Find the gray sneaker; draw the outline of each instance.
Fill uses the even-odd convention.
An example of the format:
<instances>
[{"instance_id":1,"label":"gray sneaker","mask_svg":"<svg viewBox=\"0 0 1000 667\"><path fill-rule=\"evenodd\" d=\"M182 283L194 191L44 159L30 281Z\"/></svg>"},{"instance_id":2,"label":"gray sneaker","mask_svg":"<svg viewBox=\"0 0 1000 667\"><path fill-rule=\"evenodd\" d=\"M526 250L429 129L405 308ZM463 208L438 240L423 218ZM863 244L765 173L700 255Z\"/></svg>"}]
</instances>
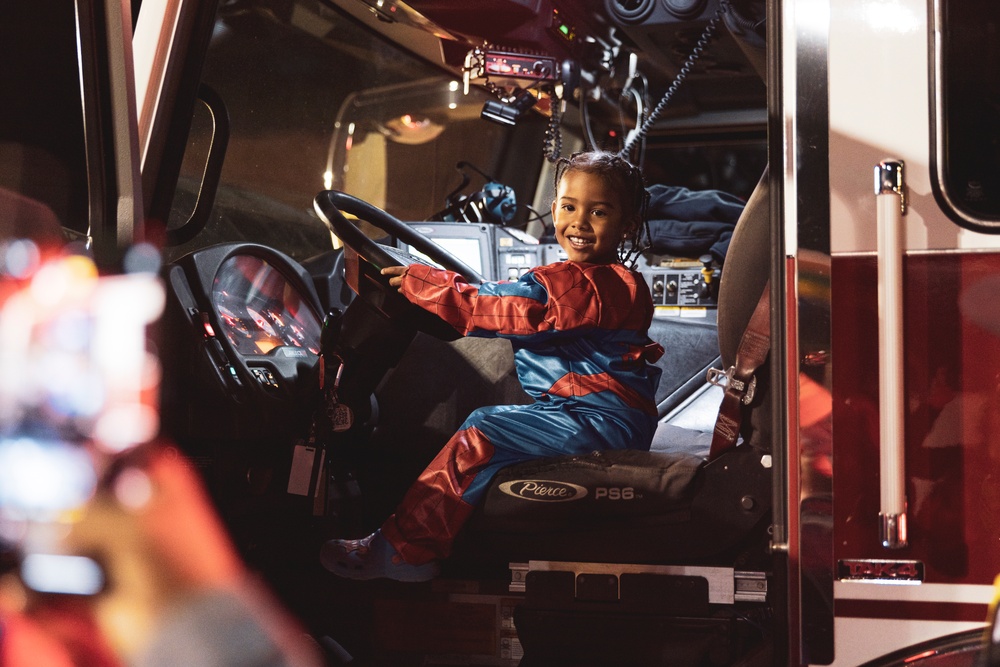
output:
<instances>
[{"instance_id":1,"label":"gray sneaker","mask_svg":"<svg viewBox=\"0 0 1000 667\"><path fill-rule=\"evenodd\" d=\"M383 578L406 582L424 582L435 578L440 572L439 564L433 561L425 564L417 565L407 564L393 546L382 535L379 530L364 538L353 540L334 539L325 543L321 549L320 560L325 568L336 575L347 579L364 580Z\"/></svg>"}]
</instances>

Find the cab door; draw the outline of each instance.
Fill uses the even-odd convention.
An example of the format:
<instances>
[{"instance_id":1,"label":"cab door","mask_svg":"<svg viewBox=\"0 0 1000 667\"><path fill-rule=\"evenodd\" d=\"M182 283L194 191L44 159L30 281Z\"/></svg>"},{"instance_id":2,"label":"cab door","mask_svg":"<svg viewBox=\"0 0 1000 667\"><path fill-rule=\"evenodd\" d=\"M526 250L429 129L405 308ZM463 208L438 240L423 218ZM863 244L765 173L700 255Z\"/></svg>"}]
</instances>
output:
<instances>
[{"instance_id":1,"label":"cab door","mask_svg":"<svg viewBox=\"0 0 1000 667\"><path fill-rule=\"evenodd\" d=\"M775 66L780 68L781 197L777 203L783 237L785 309L778 324L790 334L783 349L787 392L782 418L787 426L789 595L791 664L857 665L902 648L983 626L994 578L1000 570L1000 527L994 517L1000 496L1000 459L995 424L1000 414L1000 235L998 92L1000 81L996 42L1000 11L992 2L945 0L793 0L777 9L781 35ZM815 422L815 410L825 402L829 418Z\"/></svg>"},{"instance_id":2,"label":"cab door","mask_svg":"<svg viewBox=\"0 0 1000 667\"><path fill-rule=\"evenodd\" d=\"M214 4L162 0L128 1L82 0L72 3L43 0L31 3L3 2L0 37L7 66L0 75L0 89L8 102L0 112L0 185L49 207L68 236L80 239L92 252L100 268L118 272L124 252L137 241L160 241L163 204L172 195L183 137L198 86L200 57L207 44L194 41L195 28L214 17ZM180 105L187 99L187 113Z\"/></svg>"},{"instance_id":3,"label":"cab door","mask_svg":"<svg viewBox=\"0 0 1000 667\"><path fill-rule=\"evenodd\" d=\"M19 194L46 208L69 237L84 241L101 267L115 266L121 251L142 234L131 46L131 21L128 3L84 0L73 3L44 1L28 3L3 3L0 39L5 64L0 82L5 102L0 115L0 187ZM39 229L17 229L17 234L42 234Z\"/></svg>"}]
</instances>

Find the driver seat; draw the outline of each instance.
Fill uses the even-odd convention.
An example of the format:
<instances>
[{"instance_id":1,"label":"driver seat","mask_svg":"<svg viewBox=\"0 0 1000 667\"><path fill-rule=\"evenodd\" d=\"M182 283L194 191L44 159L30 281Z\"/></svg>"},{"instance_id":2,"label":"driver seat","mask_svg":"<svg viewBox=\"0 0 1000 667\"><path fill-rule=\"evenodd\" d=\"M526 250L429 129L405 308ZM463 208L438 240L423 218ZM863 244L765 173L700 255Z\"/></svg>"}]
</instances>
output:
<instances>
[{"instance_id":1,"label":"driver seat","mask_svg":"<svg viewBox=\"0 0 1000 667\"><path fill-rule=\"evenodd\" d=\"M540 459L510 466L496 475L484 501L460 534L451 563L505 559L511 568L511 591L526 592L524 603L515 608L514 619L525 657L520 666L555 665L737 664L741 657L766 645L756 623L749 631L740 621L767 613L766 600L771 493L769 414L769 364L757 369L757 396L743 420L739 444L709 461L707 455L712 432L689 431L662 422L650 451L603 451L581 456ZM769 201L766 171L737 222L722 275L718 300L718 330L723 369L733 365L740 340L769 277L770 245ZM664 663L665 654L678 658Z\"/></svg>"}]
</instances>

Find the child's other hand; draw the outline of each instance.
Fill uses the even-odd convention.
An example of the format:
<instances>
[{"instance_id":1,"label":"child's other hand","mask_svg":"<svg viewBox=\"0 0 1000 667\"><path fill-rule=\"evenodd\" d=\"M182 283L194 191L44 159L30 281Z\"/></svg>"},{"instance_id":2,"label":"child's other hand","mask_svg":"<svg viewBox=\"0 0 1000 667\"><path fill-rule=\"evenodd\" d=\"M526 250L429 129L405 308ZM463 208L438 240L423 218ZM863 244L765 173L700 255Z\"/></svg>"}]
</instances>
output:
<instances>
[{"instance_id":1,"label":"child's other hand","mask_svg":"<svg viewBox=\"0 0 1000 667\"><path fill-rule=\"evenodd\" d=\"M403 280L403 278L409 267L405 266L391 266L382 269L380 273L383 275L391 276L389 280L390 286L395 287L400 291Z\"/></svg>"}]
</instances>

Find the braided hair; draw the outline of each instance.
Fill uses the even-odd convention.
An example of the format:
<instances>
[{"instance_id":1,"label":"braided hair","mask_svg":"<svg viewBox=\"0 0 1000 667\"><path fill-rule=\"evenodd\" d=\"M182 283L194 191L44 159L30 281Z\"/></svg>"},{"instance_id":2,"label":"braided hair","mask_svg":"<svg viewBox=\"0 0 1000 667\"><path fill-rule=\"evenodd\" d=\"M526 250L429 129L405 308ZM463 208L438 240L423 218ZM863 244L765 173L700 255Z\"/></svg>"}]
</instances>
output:
<instances>
[{"instance_id":1,"label":"braided hair","mask_svg":"<svg viewBox=\"0 0 1000 667\"><path fill-rule=\"evenodd\" d=\"M647 217L649 197L641 170L619 154L598 150L573 153L570 157L560 157L555 164L554 187L556 193L563 176L568 172L577 171L596 175L617 192L621 193L622 219L625 226L625 233L618 248L618 258L622 264L633 267L638 256L648 248L650 238Z\"/></svg>"}]
</instances>

